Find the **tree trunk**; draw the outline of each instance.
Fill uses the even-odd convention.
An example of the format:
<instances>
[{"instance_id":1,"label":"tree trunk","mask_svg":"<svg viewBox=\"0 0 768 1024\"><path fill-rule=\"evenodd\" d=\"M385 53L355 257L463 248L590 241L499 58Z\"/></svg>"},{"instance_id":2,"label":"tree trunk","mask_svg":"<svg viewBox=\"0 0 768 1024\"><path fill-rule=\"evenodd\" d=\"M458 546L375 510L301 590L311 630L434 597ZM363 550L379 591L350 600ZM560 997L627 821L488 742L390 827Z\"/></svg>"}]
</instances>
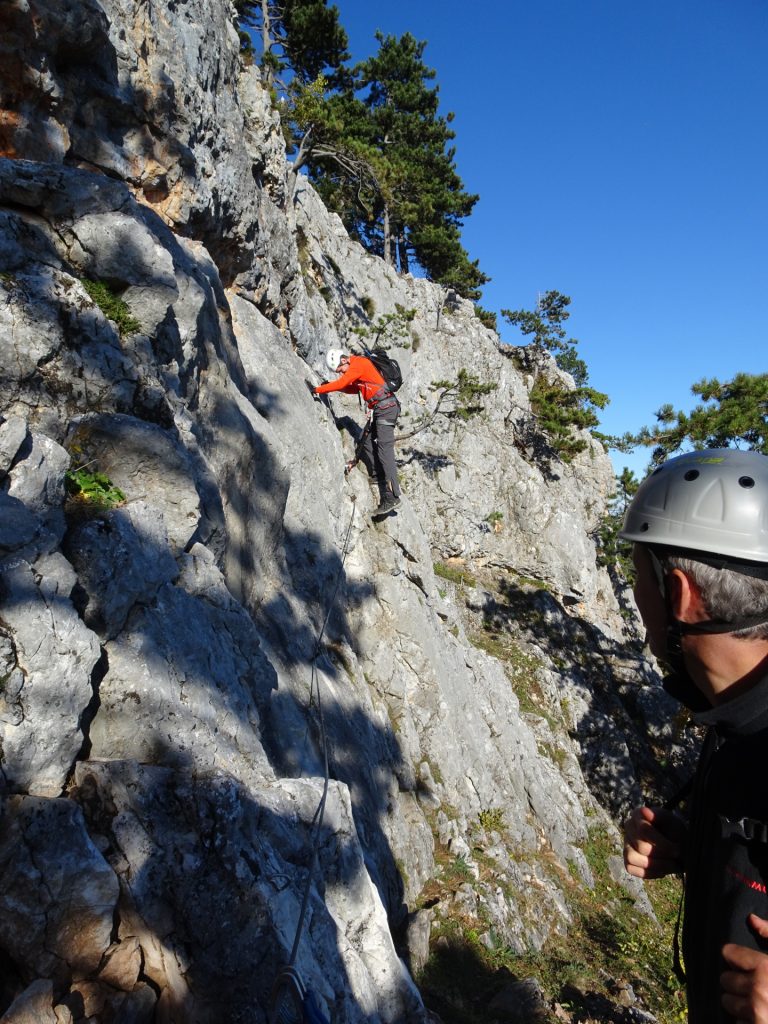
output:
<instances>
[{"instance_id":1,"label":"tree trunk","mask_svg":"<svg viewBox=\"0 0 768 1024\"><path fill-rule=\"evenodd\" d=\"M383 212L383 257L386 265L392 266L392 241L390 231L390 226L389 207L385 202Z\"/></svg>"},{"instance_id":2,"label":"tree trunk","mask_svg":"<svg viewBox=\"0 0 768 1024\"><path fill-rule=\"evenodd\" d=\"M401 273L405 274L409 272L409 260L406 242L404 232L400 231L398 238L398 247L399 269Z\"/></svg>"},{"instance_id":3,"label":"tree trunk","mask_svg":"<svg viewBox=\"0 0 768 1024\"><path fill-rule=\"evenodd\" d=\"M262 24L261 28L262 42L262 66L261 71L262 83L266 89L272 88L274 75L271 66L266 59L271 52L272 45L271 32L271 24L269 4L270 0L261 0L261 6Z\"/></svg>"},{"instance_id":4,"label":"tree trunk","mask_svg":"<svg viewBox=\"0 0 768 1024\"><path fill-rule=\"evenodd\" d=\"M439 299L437 306L436 326L436 330L440 329L442 311L444 307L448 292L447 288L443 287L438 290Z\"/></svg>"}]
</instances>

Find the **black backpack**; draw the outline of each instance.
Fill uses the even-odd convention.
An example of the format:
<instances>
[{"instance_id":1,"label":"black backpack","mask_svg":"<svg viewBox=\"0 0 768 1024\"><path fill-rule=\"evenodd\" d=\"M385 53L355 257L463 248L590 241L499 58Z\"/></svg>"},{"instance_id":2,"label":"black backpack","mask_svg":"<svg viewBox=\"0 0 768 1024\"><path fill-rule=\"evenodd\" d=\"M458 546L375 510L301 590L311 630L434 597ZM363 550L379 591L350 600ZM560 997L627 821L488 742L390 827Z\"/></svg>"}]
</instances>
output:
<instances>
[{"instance_id":1,"label":"black backpack","mask_svg":"<svg viewBox=\"0 0 768 1024\"><path fill-rule=\"evenodd\" d=\"M401 387L403 379L401 370L397 361L389 356L382 350L374 350L367 353L367 357L376 368L384 379L387 388L390 392L394 393Z\"/></svg>"}]
</instances>

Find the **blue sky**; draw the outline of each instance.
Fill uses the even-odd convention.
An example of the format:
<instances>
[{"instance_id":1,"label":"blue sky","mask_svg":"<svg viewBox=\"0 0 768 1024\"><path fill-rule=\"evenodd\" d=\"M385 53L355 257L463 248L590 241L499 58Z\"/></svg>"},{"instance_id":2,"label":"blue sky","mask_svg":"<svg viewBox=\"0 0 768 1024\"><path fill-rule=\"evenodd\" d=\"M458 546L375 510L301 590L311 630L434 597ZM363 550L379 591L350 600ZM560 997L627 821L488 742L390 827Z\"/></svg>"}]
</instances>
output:
<instances>
[{"instance_id":1,"label":"blue sky","mask_svg":"<svg viewBox=\"0 0 768 1024\"><path fill-rule=\"evenodd\" d=\"M690 411L694 403L689 386L703 377L730 378L735 372L768 372L768 59L768 2L762 0L511 0L472 5L451 0L390 1L380 6L358 0L335 0L356 61L376 51L375 29L398 36L407 31L428 42L423 59L437 71L442 113L454 111L458 169L467 189L481 197L463 232L464 245L491 278L480 303L488 310L533 308L538 293L554 288L572 297L569 329L589 367L591 385L609 394L612 402L601 417L602 430L618 434L654 422L653 412L666 402ZM641 476L650 454L643 449L631 456L613 454L615 468L628 465ZM501 337L517 344L521 335L506 324Z\"/></svg>"}]
</instances>

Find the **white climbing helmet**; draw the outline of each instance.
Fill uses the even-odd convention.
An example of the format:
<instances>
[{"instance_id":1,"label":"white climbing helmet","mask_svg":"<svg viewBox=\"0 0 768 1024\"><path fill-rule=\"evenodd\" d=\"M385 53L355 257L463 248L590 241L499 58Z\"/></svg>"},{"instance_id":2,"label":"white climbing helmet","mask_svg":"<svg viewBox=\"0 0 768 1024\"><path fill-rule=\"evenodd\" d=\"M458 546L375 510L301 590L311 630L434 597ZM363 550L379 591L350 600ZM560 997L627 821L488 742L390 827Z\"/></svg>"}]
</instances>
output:
<instances>
[{"instance_id":1,"label":"white climbing helmet","mask_svg":"<svg viewBox=\"0 0 768 1024\"><path fill-rule=\"evenodd\" d=\"M344 350L336 348L330 348L326 354L326 365L330 371L336 372L341 361L347 354Z\"/></svg>"},{"instance_id":2,"label":"white climbing helmet","mask_svg":"<svg viewBox=\"0 0 768 1024\"><path fill-rule=\"evenodd\" d=\"M646 545L659 545L718 555L726 559L768 563L768 457L756 452L733 449L712 449L687 453L663 463L641 485L626 513L620 538Z\"/></svg>"}]
</instances>

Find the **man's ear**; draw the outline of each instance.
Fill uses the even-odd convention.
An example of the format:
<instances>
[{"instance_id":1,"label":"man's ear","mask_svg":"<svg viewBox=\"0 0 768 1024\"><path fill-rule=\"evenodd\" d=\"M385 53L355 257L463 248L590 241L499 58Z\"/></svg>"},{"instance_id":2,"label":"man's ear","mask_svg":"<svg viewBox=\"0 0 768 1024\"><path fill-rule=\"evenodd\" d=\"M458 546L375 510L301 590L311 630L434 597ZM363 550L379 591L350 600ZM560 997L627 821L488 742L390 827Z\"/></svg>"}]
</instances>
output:
<instances>
[{"instance_id":1,"label":"man's ear","mask_svg":"<svg viewBox=\"0 0 768 1024\"><path fill-rule=\"evenodd\" d=\"M704 621L709 617L701 597L699 589L695 582L682 570L677 568L670 571L667 581L668 592L670 596L671 608L674 618L681 622L691 622Z\"/></svg>"}]
</instances>

